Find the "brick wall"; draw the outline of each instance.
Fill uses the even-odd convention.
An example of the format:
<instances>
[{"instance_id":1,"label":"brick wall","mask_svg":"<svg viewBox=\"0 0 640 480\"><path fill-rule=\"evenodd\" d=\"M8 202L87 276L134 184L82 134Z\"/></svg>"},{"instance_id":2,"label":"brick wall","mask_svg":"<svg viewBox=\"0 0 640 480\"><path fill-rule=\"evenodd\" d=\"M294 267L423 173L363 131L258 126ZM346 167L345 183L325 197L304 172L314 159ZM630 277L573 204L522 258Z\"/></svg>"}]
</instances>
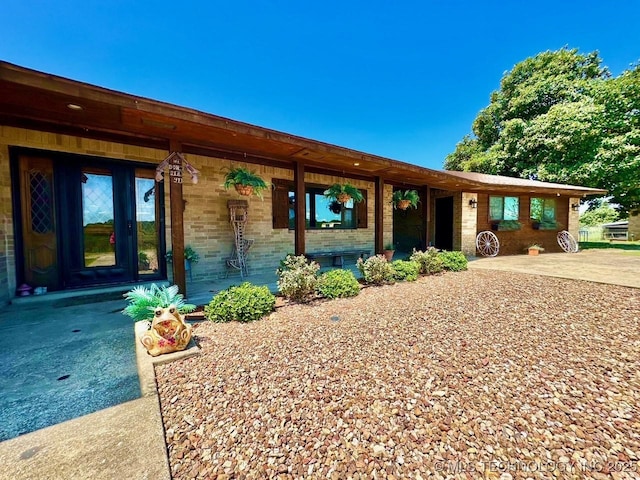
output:
<instances>
[{"instance_id":1,"label":"brick wall","mask_svg":"<svg viewBox=\"0 0 640 480\"><path fill-rule=\"evenodd\" d=\"M238 166L237 162L194 155L184 155L201 172L198 185L193 185L186 174L184 178L183 196L187 203L184 213L185 244L191 245L200 255L200 261L192 270L193 281L219 277L225 275L225 259L231 255L234 243L234 231L229 221L228 200L237 199L248 200L249 204L245 237L254 241L247 260L249 271L258 273L275 271L281 259L295 250L294 230L272 228L272 190L265 190L262 201L256 196L242 197L233 190L226 190L222 187L226 170L232 165ZM359 180L348 180L356 187L367 190L368 202L368 228L348 230L306 230L305 241L307 251L319 251L340 248L364 248L374 251L374 217L375 195L373 183ZM249 169L259 174L268 184L275 178L293 180L293 171L285 169L258 165L247 165ZM345 181L345 177L339 177L307 173L304 182L326 185ZM168 250L170 247L170 208L166 209ZM387 223L387 212L385 207L385 229L391 228ZM169 205L169 189L166 187L166 204Z\"/></svg>"},{"instance_id":2,"label":"brick wall","mask_svg":"<svg viewBox=\"0 0 640 480\"><path fill-rule=\"evenodd\" d=\"M630 212L628 220L629 221L628 226L629 240L633 240L638 241L640 240L640 210L637 210Z\"/></svg>"},{"instance_id":3,"label":"brick wall","mask_svg":"<svg viewBox=\"0 0 640 480\"><path fill-rule=\"evenodd\" d=\"M200 262L194 266L192 273L193 280L215 279L225 274L225 260L232 252L234 239L226 200L242 198L233 190L226 191L223 187L225 168L231 165L230 161L195 155L186 155L187 160L201 171L199 184L192 184L188 175L184 174L183 195L186 202L184 214L185 244L191 245L200 255ZM6 302L13 296L16 289L11 189L9 159L9 147L13 146L72 153L158 164L168 155L167 151L4 126L0 127L0 302ZM255 272L275 270L284 256L294 251L294 232L287 229L272 229L271 190L266 190L262 201L256 195L249 198L249 218L245 237L256 240L248 258L249 270ZM375 224L375 191L373 182L350 180L357 187L368 191L368 228L354 230L306 231L306 247L308 251L336 248L336 246L366 248L373 252ZM392 186L385 186L384 225L384 242L392 242ZM247 165L257 171L268 183L274 178L293 179L293 172L286 169L256 165ZM345 181L345 177L338 177L307 173L304 180L309 183L328 184ZM169 188L165 188L167 250L171 248Z\"/></svg>"},{"instance_id":4,"label":"brick wall","mask_svg":"<svg viewBox=\"0 0 640 480\"><path fill-rule=\"evenodd\" d=\"M459 234L460 244L454 249L462 251L466 256L475 256L476 252L475 240L477 235L477 208L473 208L469 202L472 200L477 200L478 195L474 193L462 192L460 199L460 206L456 210L455 219L459 218L460 232ZM454 201L454 210L455 208L455 199Z\"/></svg>"},{"instance_id":5,"label":"brick wall","mask_svg":"<svg viewBox=\"0 0 640 480\"><path fill-rule=\"evenodd\" d=\"M579 209L573 210L570 205L579 205L580 201L580 198L571 197L573 198L560 197L558 200L559 207L561 203L567 202L568 221L566 229L574 238L577 242L579 239L579 220L580 214Z\"/></svg>"},{"instance_id":6,"label":"brick wall","mask_svg":"<svg viewBox=\"0 0 640 480\"><path fill-rule=\"evenodd\" d=\"M544 247L546 252L562 252L556 238L558 231L567 229L569 222L569 198L565 196L556 197L556 220L560 227L556 230L534 230L530 217L530 196L519 195L519 220L522 229L514 231L493 231L500 241L500 248L499 255L524 254L527 247L535 243ZM478 194L477 223L477 231L491 230L491 223L489 219L489 194ZM496 195L506 195L503 193L496 193Z\"/></svg>"}]
</instances>

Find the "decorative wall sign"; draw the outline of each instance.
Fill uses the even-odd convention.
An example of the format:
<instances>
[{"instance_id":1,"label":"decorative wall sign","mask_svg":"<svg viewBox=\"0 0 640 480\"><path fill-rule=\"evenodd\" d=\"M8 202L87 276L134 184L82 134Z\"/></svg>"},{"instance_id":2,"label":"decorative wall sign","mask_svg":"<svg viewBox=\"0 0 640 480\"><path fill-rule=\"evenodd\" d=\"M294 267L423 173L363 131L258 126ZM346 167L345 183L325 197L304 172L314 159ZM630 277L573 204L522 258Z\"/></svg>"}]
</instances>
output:
<instances>
[{"instance_id":1,"label":"decorative wall sign","mask_svg":"<svg viewBox=\"0 0 640 480\"><path fill-rule=\"evenodd\" d=\"M160 163L156 169L156 173L155 178L156 182L162 182L164 178L164 169L169 165L169 175L173 183L183 183L183 175L182 177L183 167L191 176L192 182L197 185L198 181L198 176L200 172L186 160L182 153L178 152L173 152Z\"/></svg>"}]
</instances>

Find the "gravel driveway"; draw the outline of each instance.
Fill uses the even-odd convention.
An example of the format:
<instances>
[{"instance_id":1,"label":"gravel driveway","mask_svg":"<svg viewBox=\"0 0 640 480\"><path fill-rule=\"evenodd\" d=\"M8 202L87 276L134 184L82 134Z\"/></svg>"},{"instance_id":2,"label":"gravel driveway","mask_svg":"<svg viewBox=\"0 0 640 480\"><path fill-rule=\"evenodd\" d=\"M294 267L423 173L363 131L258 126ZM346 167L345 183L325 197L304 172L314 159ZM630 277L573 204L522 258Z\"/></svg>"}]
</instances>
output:
<instances>
[{"instance_id":1,"label":"gravel driveway","mask_svg":"<svg viewBox=\"0 0 640 480\"><path fill-rule=\"evenodd\" d=\"M333 479L384 478L640 478L640 289L513 273L476 270L421 278L418 282L364 289L357 298L283 307L266 319L249 324L199 324L194 331L203 353L191 359L155 367L173 478L329 478Z\"/></svg>"}]
</instances>

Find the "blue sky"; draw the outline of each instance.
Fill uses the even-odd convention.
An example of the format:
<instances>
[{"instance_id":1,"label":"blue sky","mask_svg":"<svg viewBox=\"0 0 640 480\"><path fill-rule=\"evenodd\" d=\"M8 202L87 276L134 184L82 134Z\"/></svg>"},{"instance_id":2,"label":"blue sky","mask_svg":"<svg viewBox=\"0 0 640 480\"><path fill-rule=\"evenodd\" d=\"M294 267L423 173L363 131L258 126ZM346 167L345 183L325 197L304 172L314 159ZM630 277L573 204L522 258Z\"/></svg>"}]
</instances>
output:
<instances>
[{"instance_id":1,"label":"blue sky","mask_svg":"<svg viewBox=\"0 0 640 480\"><path fill-rule=\"evenodd\" d=\"M210 113L432 168L441 168L445 157L469 130L477 113L488 104L490 92L498 88L501 76L520 61L542 51L570 47L585 52L597 51L615 76L640 59L640 1L444 1L242 1L171 2L64 0L51 1L3 0L0 59L26 67L138 95L193 108Z\"/></svg>"}]
</instances>

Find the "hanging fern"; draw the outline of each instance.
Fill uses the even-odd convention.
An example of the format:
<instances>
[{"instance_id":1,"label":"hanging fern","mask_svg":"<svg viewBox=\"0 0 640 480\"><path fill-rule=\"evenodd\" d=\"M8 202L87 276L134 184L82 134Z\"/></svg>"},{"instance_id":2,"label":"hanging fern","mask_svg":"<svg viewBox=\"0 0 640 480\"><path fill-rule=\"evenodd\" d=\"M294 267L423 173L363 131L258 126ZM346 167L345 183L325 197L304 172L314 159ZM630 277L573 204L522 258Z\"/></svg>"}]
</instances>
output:
<instances>
[{"instance_id":1,"label":"hanging fern","mask_svg":"<svg viewBox=\"0 0 640 480\"><path fill-rule=\"evenodd\" d=\"M165 308L173 304L178 310L182 314L193 312L197 306L191 304L185 303L183 295L179 293L179 287L175 285L169 287L165 286L159 287L155 283L149 288L140 285L136 287L122 296L131 303L121 312L125 315L132 317L134 321L149 320L157 307Z\"/></svg>"},{"instance_id":2,"label":"hanging fern","mask_svg":"<svg viewBox=\"0 0 640 480\"><path fill-rule=\"evenodd\" d=\"M324 196L329 199L333 199L338 200L341 194L345 194L352 198L355 203L363 202L364 198L362 193L359 189L352 185L348 183L344 184L339 184L337 183L332 185L324 191Z\"/></svg>"},{"instance_id":3,"label":"hanging fern","mask_svg":"<svg viewBox=\"0 0 640 480\"><path fill-rule=\"evenodd\" d=\"M399 208L403 209L412 208L416 208L420 200L419 193L415 190L398 190L393 193L392 202L394 208ZM400 202L404 202L406 204L402 207Z\"/></svg>"}]
</instances>

